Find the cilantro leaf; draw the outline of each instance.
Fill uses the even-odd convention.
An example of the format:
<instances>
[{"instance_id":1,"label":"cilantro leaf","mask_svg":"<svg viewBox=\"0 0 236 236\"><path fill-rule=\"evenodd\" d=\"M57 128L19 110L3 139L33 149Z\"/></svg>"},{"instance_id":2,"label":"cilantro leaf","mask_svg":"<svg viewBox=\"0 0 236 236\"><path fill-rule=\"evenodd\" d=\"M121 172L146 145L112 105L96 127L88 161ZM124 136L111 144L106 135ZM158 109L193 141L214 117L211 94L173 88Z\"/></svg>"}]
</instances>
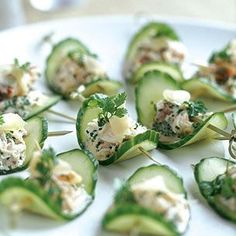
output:
<instances>
[{"instance_id":1,"label":"cilantro leaf","mask_svg":"<svg viewBox=\"0 0 236 236\"><path fill-rule=\"evenodd\" d=\"M27 62L21 65L20 64L18 59L16 58L15 57L14 62L15 67L16 67L23 70L25 72L29 72L30 68L30 64L31 66L30 62Z\"/></svg>"}]
</instances>

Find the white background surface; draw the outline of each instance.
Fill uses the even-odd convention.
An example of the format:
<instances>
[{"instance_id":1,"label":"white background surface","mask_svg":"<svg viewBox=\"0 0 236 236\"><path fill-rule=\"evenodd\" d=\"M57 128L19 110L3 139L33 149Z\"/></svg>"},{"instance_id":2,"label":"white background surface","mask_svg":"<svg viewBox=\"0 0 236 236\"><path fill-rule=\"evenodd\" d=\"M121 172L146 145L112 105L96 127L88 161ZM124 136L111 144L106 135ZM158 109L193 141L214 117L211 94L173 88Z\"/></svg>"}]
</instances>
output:
<instances>
[{"instance_id":1,"label":"white background surface","mask_svg":"<svg viewBox=\"0 0 236 236\"><path fill-rule=\"evenodd\" d=\"M45 58L50 48L49 45L40 46L40 39L53 30L56 34L55 40L70 36L74 36L80 39L93 51L99 55L101 61L104 65L111 77L121 80L121 64L123 56L130 38L140 25L133 17L101 17L99 18L85 18L57 21L49 23L20 28L4 32L0 34L0 64L10 63L16 56L22 63L26 60L31 61L42 69L44 68ZM91 207L79 218L71 222L64 224L60 224L53 221L36 216L27 214L20 215L18 221L17 228L13 230L9 229L9 218L1 206L0 211L0 232L4 235L16 235L25 236L29 235L52 236L68 235L73 236L89 236L102 235L107 236L112 235L101 231L100 224L103 215L111 203L114 192L113 182L115 178L125 179L133 173L137 168L152 163L144 157L141 156L134 159L117 164L105 167L99 167L99 173L95 200ZM192 217L186 236L208 235L221 236L232 236L236 235L236 226L219 217L207 204L200 194L194 180L192 170L190 165L197 162L203 157L216 156L224 156L224 145L220 142L203 142L176 150L170 151L153 151L152 154L160 163L167 164L177 170L179 174L183 176L190 201ZM169 20L175 28L189 50L189 61L198 60L205 61L207 57L214 49L221 48L225 43L236 35L236 28L229 26L197 23L188 19L180 20L173 19ZM69 150L78 147L78 146L75 132L65 137L49 138L45 146L51 145L59 152ZM79 106L78 102L71 102L67 104L64 101L53 109L59 110L76 117ZM60 122L53 117L49 117L49 130L56 130L71 129L75 131L75 125ZM129 95L128 107L132 117L136 119L133 97L133 89L129 89Z\"/></svg>"}]
</instances>

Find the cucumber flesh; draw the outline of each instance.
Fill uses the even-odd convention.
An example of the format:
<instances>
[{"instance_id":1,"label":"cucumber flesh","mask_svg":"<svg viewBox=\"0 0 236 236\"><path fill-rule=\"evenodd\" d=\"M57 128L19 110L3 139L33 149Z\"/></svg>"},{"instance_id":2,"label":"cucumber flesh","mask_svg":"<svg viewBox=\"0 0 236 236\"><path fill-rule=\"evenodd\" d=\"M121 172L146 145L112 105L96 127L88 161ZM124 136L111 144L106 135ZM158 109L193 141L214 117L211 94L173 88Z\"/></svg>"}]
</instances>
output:
<instances>
[{"instance_id":1,"label":"cucumber flesh","mask_svg":"<svg viewBox=\"0 0 236 236\"><path fill-rule=\"evenodd\" d=\"M103 219L102 224L104 229L115 232L126 233L137 232L141 234L160 235L180 235L177 231L174 222L169 221L165 219L162 215L151 210L147 208L142 207L135 203L130 203L117 200L108 211ZM154 164L145 167L139 168L127 181L131 186L136 184L158 176L162 176L168 189L174 193L183 194L186 196L182 178L178 176L176 172L171 169L167 166Z\"/></svg>"},{"instance_id":2,"label":"cucumber flesh","mask_svg":"<svg viewBox=\"0 0 236 236\"><path fill-rule=\"evenodd\" d=\"M235 166L236 164L236 163L230 160L218 157L209 157L211 158L206 158L201 160L194 168L194 175L199 188L201 193L211 207L220 215L224 218L225 218L236 223L236 211L231 209L232 208L227 207L227 205L222 203L220 199L220 194L213 195L209 193L209 186L207 186L219 176L225 173L230 166Z\"/></svg>"},{"instance_id":3,"label":"cucumber flesh","mask_svg":"<svg viewBox=\"0 0 236 236\"><path fill-rule=\"evenodd\" d=\"M24 204L22 207L27 210L56 220L71 220L83 213L92 202L93 196L94 198L94 193L97 177L96 173L97 169L97 163L94 159L90 153L80 150L76 149L74 150L59 154L58 157L69 163L75 171L83 177L83 184L85 188L88 192L87 193L91 196L91 200L84 202L80 211L74 215L64 214L60 209L49 193L45 191L35 182L30 179L25 180L18 178L12 178L14 177L7 178L0 182L0 202L9 207L14 203ZM88 169L84 169L86 165Z\"/></svg>"},{"instance_id":4,"label":"cucumber flesh","mask_svg":"<svg viewBox=\"0 0 236 236\"><path fill-rule=\"evenodd\" d=\"M183 81L183 75L180 69L177 65L172 64L163 62L149 62L151 63L146 63L139 67L137 71L135 71L133 75L130 79L129 82L133 84L136 84L144 75L146 73L150 71L158 71L163 73L166 74L171 77L175 80L179 82Z\"/></svg>"},{"instance_id":5,"label":"cucumber flesh","mask_svg":"<svg viewBox=\"0 0 236 236\"><path fill-rule=\"evenodd\" d=\"M191 79L186 81L182 83L182 88L190 92L193 98L204 97L211 98L215 98L218 100L229 102L236 102L236 98L235 98L228 93L222 88L213 81L208 80L210 79L204 78L193 78Z\"/></svg>"},{"instance_id":6,"label":"cucumber flesh","mask_svg":"<svg viewBox=\"0 0 236 236\"><path fill-rule=\"evenodd\" d=\"M152 124L154 119L155 113L154 104L163 98L162 94L165 89L171 89L175 90L179 89L179 86L176 81L167 75L163 73L156 71L151 71L144 74L144 75L138 83L135 91L135 95L136 109L138 117L138 121L142 124L149 128L152 128Z\"/></svg>"},{"instance_id":7,"label":"cucumber flesh","mask_svg":"<svg viewBox=\"0 0 236 236\"><path fill-rule=\"evenodd\" d=\"M47 137L48 131L48 124L46 119L39 117L33 117L27 121L26 127L25 127L27 131L27 135L24 139L26 145L25 158L23 165L17 168L5 171L6 170L0 170L0 175L4 175L21 171L27 168L31 159L32 155L33 152L38 150L38 146L37 143L42 147Z\"/></svg>"},{"instance_id":8,"label":"cucumber flesh","mask_svg":"<svg viewBox=\"0 0 236 236\"><path fill-rule=\"evenodd\" d=\"M93 81L85 85L85 90L81 93L83 97L88 97L93 94L98 93L106 94L106 95L110 96L114 95L122 88L122 84L119 82L114 80L106 79L100 79Z\"/></svg>"},{"instance_id":9,"label":"cucumber flesh","mask_svg":"<svg viewBox=\"0 0 236 236\"><path fill-rule=\"evenodd\" d=\"M103 161L98 162L103 165L108 165L114 162L126 160L136 156L142 152L137 148L141 147L148 151L156 148L158 141L158 136L157 132L149 130L145 132L136 136L125 142L118 148L117 152L108 159ZM101 94L96 94L85 100L78 114L77 119L76 126L78 143L82 148L86 148L85 143L87 138L86 129L88 127L88 123L97 118L101 110L98 107L94 106L94 101L105 96Z\"/></svg>"}]
</instances>

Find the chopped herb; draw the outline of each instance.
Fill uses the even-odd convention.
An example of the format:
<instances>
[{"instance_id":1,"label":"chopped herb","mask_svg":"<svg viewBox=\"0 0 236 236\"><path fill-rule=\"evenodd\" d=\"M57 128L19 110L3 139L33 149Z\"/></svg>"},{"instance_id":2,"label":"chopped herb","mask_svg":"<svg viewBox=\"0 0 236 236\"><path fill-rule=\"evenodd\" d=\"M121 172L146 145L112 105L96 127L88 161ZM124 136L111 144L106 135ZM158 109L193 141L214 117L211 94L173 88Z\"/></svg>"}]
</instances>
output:
<instances>
[{"instance_id":1,"label":"chopped herb","mask_svg":"<svg viewBox=\"0 0 236 236\"><path fill-rule=\"evenodd\" d=\"M3 115L0 115L0 125L3 125L4 123Z\"/></svg>"},{"instance_id":2,"label":"chopped herb","mask_svg":"<svg viewBox=\"0 0 236 236\"><path fill-rule=\"evenodd\" d=\"M123 183L123 184L119 190L117 192L115 196L115 203L130 203L135 202L135 199L132 192L131 193L130 185L127 183Z\"/></svg>"},{"instance_id":3,"label":"chopped herb","mask_svg":"<svg viewBox=\"0 0 236 236\"><path fill-rule=\"evenodd\" d=\"M153 129L161 133L162 135L167 136L175 136L176 134L172 129L170 124L166 121L162 121L164 122L154 122L153 127Z\"/></svg>"},{"instance_id":4,"label":"chopped herb","mask_svg":"<svg viewBox=\"0 0 236 236\"><path fill-rule=\"evenodd\" d=\"M117 94L119 95L109 97L101 98L97 100L97 104L96 105L101 108L101 111L98 116L98 124L100 127L107 123L111 117L116 116L120 118L126 115L127 113L127 109L123 107L121 107L124 103L127 97L128 96L124 93Z\"/></svg>"},{"instance_id":5,"label":"chopped herb","mask_svg":"<svg viewBox=\"0 0 236 236\"><path fill-rule=\"evenodd\" d=\"M31 65L30 62L27 62L21 65L20 64L18 59L16 57L14 60L14 65L18 68L22 69L24 72L29 72L30 66Z\"/></svg>"},{"instance_id":6,"label":"chopped herb","mask_svg":"<svg viewBox=\"0 0 236 236\"><path fill-rule=\"evenodd\" d=\"M84 55L81 53L77 51L72 51L68 53L68 56L69 58L77 63L79 64L77 65L84 66Z\"/></svg>"},{"instance_id":7,"label":"chopped herb","mask_svg":"<svg viewBox=\"0 0 236 236\"><path fill-rule=\"evenodd\" d=\"M203 102L199 101L189 101L187 102L187 101L183 103L187 106L187 111L190 118L198 116L200 114L205 114L207 110L207 109L204 104Z\"/></svg>"}]
</instances>

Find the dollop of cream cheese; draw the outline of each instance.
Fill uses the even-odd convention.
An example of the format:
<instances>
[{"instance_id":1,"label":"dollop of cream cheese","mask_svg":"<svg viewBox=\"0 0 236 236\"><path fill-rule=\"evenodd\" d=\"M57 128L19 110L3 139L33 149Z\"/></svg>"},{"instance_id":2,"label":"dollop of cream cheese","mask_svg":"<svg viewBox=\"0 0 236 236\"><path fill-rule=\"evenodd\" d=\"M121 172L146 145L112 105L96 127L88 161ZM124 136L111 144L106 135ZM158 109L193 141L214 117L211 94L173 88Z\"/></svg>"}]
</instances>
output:
<instances>
[{"instance_id":1,"label":"dollop of cream cheese","mask_svg":"<svg viewBox=\"0 0 236 236\"><path fill-rule=\"evenodd\" d=\"M187 101L188 102L190 100L191 96L189 92L184 90L173 90L167 89L163 91L163 98L167 101L174 104L180 105Z\"/></svg>"},{"instance_id":2,"label":"dollop of cream cheese","mask_svg":"<svg viewBox=\"0 0 236 236\"><path fill-rule=\"evenodd\" d=\"M139 183L137 183L131 186L131 191L133 192L135 199L139 205L161 214L168 220L172 221L176 225L178 232L183 233L187 226L190 216L190 211L188 202L185 198L184 194L180 193L176 193L170 190L167 186L162 176L158 176L151 178Z\"/></svg>"}]
</instances>

